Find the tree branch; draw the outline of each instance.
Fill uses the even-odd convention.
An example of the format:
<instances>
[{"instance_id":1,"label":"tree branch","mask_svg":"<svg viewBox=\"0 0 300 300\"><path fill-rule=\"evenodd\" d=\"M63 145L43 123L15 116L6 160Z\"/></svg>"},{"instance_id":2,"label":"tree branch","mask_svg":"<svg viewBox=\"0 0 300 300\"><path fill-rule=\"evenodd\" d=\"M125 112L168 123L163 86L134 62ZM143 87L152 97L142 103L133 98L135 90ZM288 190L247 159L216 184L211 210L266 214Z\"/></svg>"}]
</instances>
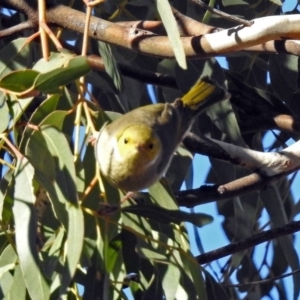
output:
<instances>
[{"instance_id":1,"label":"tree branch","mask_svg":"<svg viewBox=\"0 0 300 300\"><path fill-rule=\"evenodd\" d=\"M223 159L237 165L248 168L256 172L265 176L271 176L294 171L300 168L300 141L297 142L279 152L261 152L237 146L213 139L210 139L210 147L214 150L219 148L216 158ZM185 138L184 142L188 149L194 152L202 154L198 151L202 145L202 141L195 135L191 133ZM212 147L212 142L222 148L221 149L216 146Z\"/></svg>"},{"instance_id":2,"label":"tree branch","mask_svg":"<svg viewBox=\"0 0 300 300\"><path fill-rule=\"evenodd\" d=\"M265 177L258 173L253 173L249 175L230 182L225 184L219 185L205 185L200 187L196 189L179 191L174 194L179 205L191 208L202 204L223 200L229 199L234 197L244 195L250 192L253 192L265 189L271 184L278 181L294 171L290 171L290 172L272 176Z\"/></svg>"},{"instance_id":3,"label":"tree branch","mask_svg":"<svg viewBox=\"0 0 300 300\"><path fill-rule=\"evenodd\" d=\"M239 126L242 133L256 132L264 130L276 129L294 133L300 133L300 123L298 119L290 115L286 115L282 114L275 116L270 116L265 114L255 116L251 115L248 119L239 121Z\"/></svg>"},{"instance_id":4,"label":"tree branch","mask_svg":"<svg viewBox=\"0 0 300 300\"><path fill-rule=\"evenodd\" d=\"M27 29L31 29L37 26L36 25L36 24L30 20L28 20L21 23L6 29L0 30L0 38L7 36L9 36L16 33L23 31Z\"/></svg>"},{"instance_id":5,"label":"tree branch","mask_svg":"<svg viewBox=\"0 0 300 300\"><path fill-rule=\"evenodd\" d=\"M229 29L203 35L204 36L182 37L181 39L184 49L187 58L202 58L225 54L231 52L238 51L273 40L300 39L299 27L300 23L300 15L282 15L280 16L272 16L255 19L252 27L237 26ZM115 23L109 22L92 16L88 33L90 37L106 42L134 50L143 54L167 58L174 58L174 52L167 36L159 36L149 31L142 30L135 28L125 27ZM77 11L71 8L61 5L55 4L51 4L47 11L47 19L50 23L79 32L83 33L85 24L85 13ZM24 0L2 0L2 4L24 12L33 21L37 21L37 12L33 8L28 6Z\"/></svg>"},{"instance_id":6,"label":"tree branch","mask_svg":"<svg viewBox=\"0 0 300 300\"><path fill-rule=\"evenodd\" d=\"M206 10L218 15L228 20L236 23L241 24L245 26L250 26L254 23L251 21L245 20L235 16L231 15L230 15L212 7L211 7L202 1L200 0L190 0L200 6Z\"/></svg>"},{"instance_id":7,"label":"tree branch","mask_svg":"<svg viewBox=\"0 0 300 300\"><path fill-rule=\"evenodd\" d=\"M223 287L232 287L234 288L239 287L243 287L257 285L265 284L274 282L274 281L285 278L291 276L300 272L300 269L296 269L296 270L284 274L279 276L275 276L267 279L254 281L250 282L244 282L237 284L222 284Z\"/></svg>"},{"instance_id":8,"label":"tree branch","mask_svg":"<svg viewBox=\"0 0 300 300\"><path fill-rule=\"evenodd\" d=\"M178 87L175 77L170 75L156 72L151 72L144 69L137 68L120 63L118 63L118 67L123 76L129 77L141 82L145 82L149 84L177 89ZM105 71L105 67L102 58L98 56L94 55L89 55L87 58L89 65L93 68L101 71Z\"/></svg>"},{"instance_id":9,"label":"tree branch","mask_svg":"<svg viewBox=\"0 0 300 300\"><path fill-rule=\"evenodd\" d=\"M221 258L250 248L260 244L264 242L269 241L276 238L290 234L300 231L300 221L295 221L274 229L268 230L261 232L241 241L236 242L221 248L202 254L196 257L199 264L203 264L211 262Z\"/></svg>"},{"instance_id":10,"label":"tree branch","mask_svg":"<svg viewBox=\"0 0 300 300\"><path fill-rule=\"evenodd\" d=\"M190 132L183 141L184 145L192 152L202 154L229 162L229 163L249 168L255 172L250 175L238 179L225 184L219 185L202 186L196 189L191 190L179 191L175 193L179 206L193 207L202 204L220 200L224 200L258 190L265 189L271 184L285 177L289 174L296 171L300 168L300 141L299 141L279 152L274 152L266 153L244 148L212 139L201 138Z\"/></svg>"}]
</instances>

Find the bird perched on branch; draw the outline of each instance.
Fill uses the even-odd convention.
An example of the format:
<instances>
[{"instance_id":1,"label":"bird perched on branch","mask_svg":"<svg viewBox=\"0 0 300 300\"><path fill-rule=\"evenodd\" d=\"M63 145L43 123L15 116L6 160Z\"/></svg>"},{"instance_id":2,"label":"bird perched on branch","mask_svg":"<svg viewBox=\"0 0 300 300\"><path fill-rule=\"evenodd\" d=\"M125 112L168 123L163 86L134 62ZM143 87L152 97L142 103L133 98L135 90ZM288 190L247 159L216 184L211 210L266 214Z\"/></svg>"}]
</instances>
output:
<instances>
[{"instance_id":1,"label":"bird perched on branch","mask_svg":"<svg viewBox=\"0 0 300 300\"><path fill-rule=\"evenodd\" d=\"M228 97L228 94L213 81L207 77L203 77L181 98L176 99L173 103L157 104L153 104L137 108L125 114L111 123L103 126L96 141L95 150L95 155L100 167L100 171L107 179L112 184L116 187L125 191L135 192L147 188L156 182L165 174L172 159L174 152L186 134L190 129L196 117L213 104Z\"/></svg>"}]
</instances>

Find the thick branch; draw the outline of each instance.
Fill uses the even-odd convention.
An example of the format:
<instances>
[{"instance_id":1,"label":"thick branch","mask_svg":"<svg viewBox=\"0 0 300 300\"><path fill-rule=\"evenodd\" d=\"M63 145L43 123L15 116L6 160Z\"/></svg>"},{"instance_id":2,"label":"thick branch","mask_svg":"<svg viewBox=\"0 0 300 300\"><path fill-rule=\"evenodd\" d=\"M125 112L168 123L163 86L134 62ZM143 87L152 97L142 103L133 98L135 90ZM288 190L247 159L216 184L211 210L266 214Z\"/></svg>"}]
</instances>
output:
<instances>
[{"instance_id":1,"label":"thick branch","mask_svg":"<svg viewBox=\"0 0 300 300\"><path fill-rule=\"evenodd\" d=\"M181 38L187 58L206 57L241 50L251 46L263 43L269 40L290 38L295 39L300 38L300 33L298 29L300 24L300 15L291 15L289 16L275 16L256 19L254 23L250 28L246 27L238 26L231 29L201 36L189 37L183 37ZM93 17L91 21L89 33L90 37L135 50L144 54L172 58L174 57L173 50L167 37L163 36L157 36L150 32L132 28L125 28L119 25ZM83 33L85 14L60 5L55 7L48 12L48 20L60 26L81 32Z\"/></svg>"},{"instance_id":2,"label":"thick branch","mask_svg":"<svg viewBox=\"0 0 300 300\"><path fill-rule=\"evenodd\" d=\"M260 52L271 53L279 53L292 54L296 56L300 56L300 44L298 40L277 40L273 41L269 41L265 43L247 48L244 50L252 52L257 52L262 53Z\"/></svg>"},{"instance_id":3,"label":"thick branch","mask_svg":"<svg viewBox=\"0 0 300 300\"><path fill-rule=\"evenodd\" d=\"M181 39L187 58L201 58L224 54L241 50L272 40L299 39L300 35L299 27L300 23L300 15L282 15L280 16L273 16L256 19L251 27L247 27L239 26L213 33L202 35L204 36L182 37ZM151 32L133 28L129 28L94 17L91 20L89 30L89 36L100 40L137 51L144 54L168 58L174 58L174 53L167 36L157 36ZM47 11L47 19L50 23L79 32L83 33L85 24L85 13L80 12L66 6L53 4ZM28 9L23 7L27 4L22 0L2 0L3 4L25 12L33 20L37 20L36 10L33 14L32 8Z\"/></svg>"},{"instance_id":4,"label":"thick branch","mask_svg":"<svg viewBox=\"0 0 300 300\"><path fill-rule=\"evenodd\" d=\"M271 176L294 171L300 168L300 141L299 141L279 152L261 152L237 146L213 139L206 139L209 148L214 150L208 155L215 154L218 150L216 158L225 160L237 165L248 168L256 172L265 176ZM184 143L188 149L199 154L199 150L203 145L203 139L202 139L191 133L185 138ZM204 152L210 152L207 150Z\"/></svg>"},{"instance_id":5,"label":"thick branch","mask_svg":"<svg viewBox=\"0 0 300 300\"><path fill-rule=\"evenodd\" d=\"M256 172L252 174L225 184L219 185L202 186L197 189L176 192L176 198L180 206L193 207L197 205L230 198L266 188L271 184L285 177L289 174L296 171L300 168L300 140L280 152L265 153L244 148L211 139L201 138L190 132L183 142L188 149L193 152L202 154L226 161L230 163L249 168Z\"/></svg>"}]
</instances>

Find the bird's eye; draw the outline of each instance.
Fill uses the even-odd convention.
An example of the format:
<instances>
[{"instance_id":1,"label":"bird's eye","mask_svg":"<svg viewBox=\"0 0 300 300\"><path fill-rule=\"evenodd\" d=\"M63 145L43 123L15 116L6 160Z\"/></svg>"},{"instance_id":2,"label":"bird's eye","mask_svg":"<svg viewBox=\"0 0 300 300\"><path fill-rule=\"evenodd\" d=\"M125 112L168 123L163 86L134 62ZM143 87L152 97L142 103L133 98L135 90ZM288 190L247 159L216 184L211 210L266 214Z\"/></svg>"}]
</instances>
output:
<instances>
[{"instance_id":1,"label":"bird's eye","mask_svg":"<svg viewBox=\"0 0 300 300\"><path fill-rule=\"evenodd\" d=\"M128 138L124 138L124 144L127 144L128 142Z\"/></svg>"},{"instance_id":2,"label":"bird's eye","mask_svg":"<svg viewBox=\"0 0 300 300\"><path fill-rule=\"evenodd\" d=\"M151 142L148 146L151 151L154 147L154 144L152 143Z\"/></svg>"}]
</instances>

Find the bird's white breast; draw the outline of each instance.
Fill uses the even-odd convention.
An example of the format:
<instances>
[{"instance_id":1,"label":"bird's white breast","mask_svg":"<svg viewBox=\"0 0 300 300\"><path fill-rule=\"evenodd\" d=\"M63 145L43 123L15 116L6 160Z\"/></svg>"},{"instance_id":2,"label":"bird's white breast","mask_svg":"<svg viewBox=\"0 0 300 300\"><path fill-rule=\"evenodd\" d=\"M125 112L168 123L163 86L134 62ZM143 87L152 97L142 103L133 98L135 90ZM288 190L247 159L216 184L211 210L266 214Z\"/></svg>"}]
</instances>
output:
<instances>
[{"instance_id":1,"label":"bird's white breast","mask_svg":"<svg viewBox=\"0 0 300 300\"><path fill-rule=\"evenodd\" d=\"M115 137L109 135L107 130L105 126L100 132L96 143L96 147L95 151L96 153L96 157L100 167L101 172L106 176L111 172L112 165L111 164L113 160L117 161L120 160L120 155L116 155L117 142Z\"/></svg>"}]
</instances>

